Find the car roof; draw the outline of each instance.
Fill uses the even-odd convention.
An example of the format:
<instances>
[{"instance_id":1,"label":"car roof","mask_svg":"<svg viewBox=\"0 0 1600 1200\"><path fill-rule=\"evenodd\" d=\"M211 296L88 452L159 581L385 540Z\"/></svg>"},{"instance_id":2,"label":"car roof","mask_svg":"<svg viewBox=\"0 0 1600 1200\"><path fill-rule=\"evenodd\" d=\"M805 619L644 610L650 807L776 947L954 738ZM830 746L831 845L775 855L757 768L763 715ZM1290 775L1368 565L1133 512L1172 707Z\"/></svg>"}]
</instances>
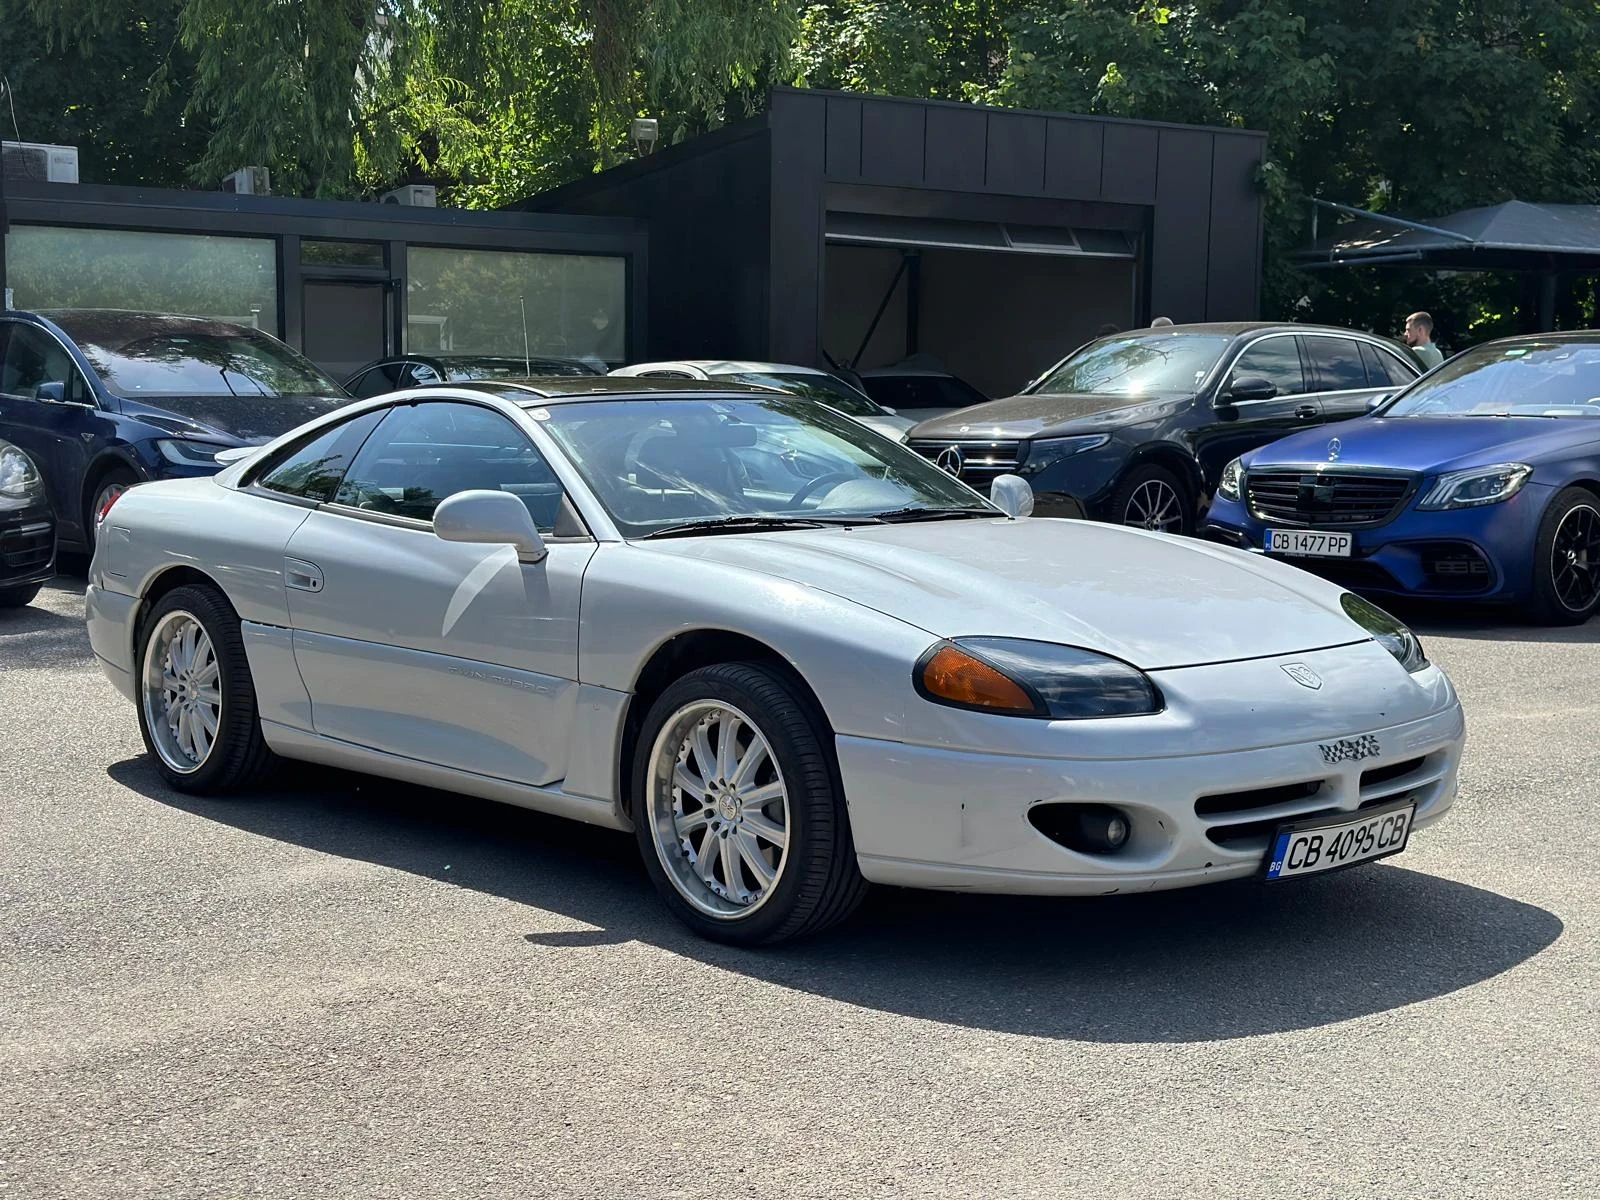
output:
<instances>
[{"instance_id":1,"label":"car roof","mask_svg":"<svg viewBox=\"0 0 1600 1200\"><path fill-rule=\"evenodd\" d=\"M512 380L474 381L419 385L419 390L476 391L498 396L526 406L586 400L604 397L648 396L653 397L688 397L706 395L741 394L780 395L776 389L747 384L715 381L602 376L563 376Z\"/></svg>"}]
</instances>

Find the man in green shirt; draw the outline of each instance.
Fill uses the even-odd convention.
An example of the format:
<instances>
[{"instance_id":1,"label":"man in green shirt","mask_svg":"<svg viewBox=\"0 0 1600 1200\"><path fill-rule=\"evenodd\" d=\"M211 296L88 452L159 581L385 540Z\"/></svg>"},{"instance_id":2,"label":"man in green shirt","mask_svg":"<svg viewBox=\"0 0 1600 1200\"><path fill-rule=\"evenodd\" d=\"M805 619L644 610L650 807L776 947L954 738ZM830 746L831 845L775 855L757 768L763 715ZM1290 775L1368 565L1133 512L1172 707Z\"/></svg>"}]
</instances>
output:
<instances>
[{"instance_id":1,"label":"man in green shirt","mask_svg":"<svg viewBox=\"0 0 1600 1200\"><path fill-rule=\"evenodd\" d=\"M1433 321L1430 314L1419 310L1407 317L1404 332L1404 339L1425 369L1431 369L1441 364L1443 360L1442 352L1432 342Z\"/></svg>"}]
</instances>

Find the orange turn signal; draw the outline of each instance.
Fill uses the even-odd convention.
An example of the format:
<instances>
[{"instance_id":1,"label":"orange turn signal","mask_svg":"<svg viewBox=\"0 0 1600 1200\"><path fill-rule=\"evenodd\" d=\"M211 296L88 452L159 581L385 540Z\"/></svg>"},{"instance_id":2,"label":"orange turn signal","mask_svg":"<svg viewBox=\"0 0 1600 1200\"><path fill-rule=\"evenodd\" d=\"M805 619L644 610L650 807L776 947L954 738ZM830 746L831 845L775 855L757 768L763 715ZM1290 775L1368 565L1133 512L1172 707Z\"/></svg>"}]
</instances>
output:
<instances>
[{"instance_id":1,"label":"orange turn signal","mask_svg":"<svg viewBox=\"0 0 1600 1200\"><path fill-rule=\"evenodd\" d=\"M931 698L961 706L1000 712L1033 714L1038 711L1038 704L1021 685L995 668L948 643L936 650L923 664L920 681L924 692Z\"/></svg>"}]
</instances>

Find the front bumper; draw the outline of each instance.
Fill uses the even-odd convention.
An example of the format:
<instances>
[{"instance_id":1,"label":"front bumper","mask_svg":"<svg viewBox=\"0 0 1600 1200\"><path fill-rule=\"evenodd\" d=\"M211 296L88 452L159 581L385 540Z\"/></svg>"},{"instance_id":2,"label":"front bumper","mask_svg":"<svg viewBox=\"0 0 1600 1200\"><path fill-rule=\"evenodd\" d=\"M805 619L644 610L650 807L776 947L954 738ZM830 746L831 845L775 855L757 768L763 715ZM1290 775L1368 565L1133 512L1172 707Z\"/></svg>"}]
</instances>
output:
<instances>
[{"instance_id":1,"label":"front bumper","mask_svg":"<svg viewBox=\"0 0 1600 1200\"><path fill-rule=\"evenodd\" d=\"M26 587L49 580L55 575L57 542L55 519L48 503L40 502L0 508L0 587L9 588Z\"/></svg>"},{"instance_id":2,"label":"front bumper","mask_svg":"<svg viewBox=\"0 0 1600 1200\"><path fill-rule=\"evenodd\" d=\"M104 674L123 696L131 701L137 700L134 678L133 632L140 602L137 598L91 583L86 590L86 624L91 647Z\"/></svg>"},{"instance_id":3,"label":"front bumper","mask_svg":"<svg viewBox=\"0 0 1600 1200\"><path fill-rule=\"evenodd\" d=\"M1255 709L1258 731L1252 748L1220 752L1204 727L1170 743L1178 753L1107 758L1072 758L900 744L849 736L837 738L838 756L862 875L874 882L910 887L1010 893L1088 895L1170 889L1251 876L1261 872L1277 825L1315 815L1346 813L1407 798L1416 803L1415 829L1439 820L1453 803L1465 731L1461 708L1443 675L1429 667L1423 691L1441 700L1426 716L1384 722L1385 702L1368 702L1365 722L1339 718L1346 696L1329 705L1313 691L1284 727L1294 739L1263 746L1258 726L1272 721L1272 705L1259 685L1233 703ZM1037 829L1027 815L1036 805L1103 804L1118 808L1133 830L1128 842L1114 853L1094 854L1071 849ZM1356 761L1328 762L1323 746L1369 735L1377 740L1378 754ZM1322 660L1333 651L1287 657L1284 662L1317 664L1335 692L1344 690ZM1216 681L1237 683L1251 677L1227 667L1205 668ZM1228 726L1234 744L1253 745L1243 726ZM1306 713L1328 730L1306 741ZM1236 666L1276 671L1278 659Z\"/></svg>"}]
</instances>

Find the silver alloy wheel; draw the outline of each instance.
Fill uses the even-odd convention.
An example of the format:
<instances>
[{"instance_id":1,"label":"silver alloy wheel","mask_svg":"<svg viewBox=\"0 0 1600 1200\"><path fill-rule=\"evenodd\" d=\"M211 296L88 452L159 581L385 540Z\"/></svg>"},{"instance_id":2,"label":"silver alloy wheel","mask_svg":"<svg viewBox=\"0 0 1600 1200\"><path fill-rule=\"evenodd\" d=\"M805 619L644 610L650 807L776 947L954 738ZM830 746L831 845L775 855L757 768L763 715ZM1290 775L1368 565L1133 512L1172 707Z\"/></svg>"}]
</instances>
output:
<instances>
[{"instance_id":1,"label":"silver alloy wheel","mask_svg":"<svg viewBox=\"0 0 1600 1200\"><path fill-rule=\"evenodd\" d=\"M1123 521L1124 525L1156 531L1182 532L1182 501L1176 490L1159 478L1152 478L1141 483L1130 496L1125 509Z\"/></svg>"},{"instance_id":2,"label":"silver alloy wheel","mask_svg":"<svg viewBox=\"0 0 1600 1200\"><path fill-rule=\"evenodd\" d=\"M176 773L189 774L204 766L215 746L222 718L220 670L213 643L198 619L187 611L175 610L163 616L146 641L141 686L143 708L152 743L165 764Z\"/></svg>"},{"instance_id":3,"label":"silver alloy wheel","mask_svg":"<svg viewBox=\"0 0 1600 1200\"><path fill-rule=\"evenodd\" d=\"M768 741L749 716L723 701L703 700L684 705L665 723L652 748L647 778L646 815L657 857L676 891L698 911L720 921L742 918L764 905L784 874L790 829L788 796L782 774Z\"/></svg>"}]
</instances>

